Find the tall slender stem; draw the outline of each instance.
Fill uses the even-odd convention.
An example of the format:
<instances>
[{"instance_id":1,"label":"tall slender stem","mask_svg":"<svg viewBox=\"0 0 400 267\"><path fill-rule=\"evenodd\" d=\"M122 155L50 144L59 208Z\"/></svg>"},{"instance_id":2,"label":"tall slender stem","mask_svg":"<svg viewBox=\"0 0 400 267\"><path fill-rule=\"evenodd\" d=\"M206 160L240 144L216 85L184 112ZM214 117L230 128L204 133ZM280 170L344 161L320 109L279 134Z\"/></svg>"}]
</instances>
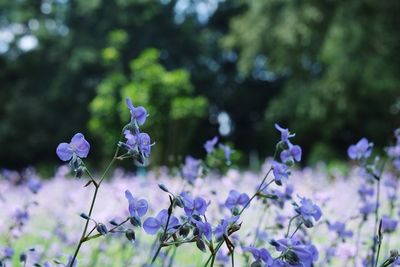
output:
<instances>
[{"instance_id":1,"label":"tall slender stem","mask_svg":"<svg viewBox=\"0 0 400 267\"><path fill-rule=\"evenodd\" d=\"M98 183L96 183L90 172L86 171L88 172L90 177L94 182L93 184L95 188L88 214L84 228L82 232L81 237L76 248L70 264L71 265L66 267L70 267L74 266L74 261L75 263L78 254L82 245L85 241L85 237L87 232L90 219L91 215L92 215L99 188L109 170L114 163L117 157L119 151L119 147L117 147L117 148L113 157L113 158L108 165L106 169L103 173Z\"/></svg>"},{"instance_id":2,"label":"tall slender stem","mask_svg":"<svg viewBox=\"0 0 400 267\"><path fill-rule=\"evenodd\" d=\"M376 200L375 215L375 219L373 236L372 255L371 262L371 266L373 267L375 262L375 256L377 243L377 232L379 217L379 212L380 194L380 176L378 180L377 178L377 189Z\"/></svg>"}]
</instances>

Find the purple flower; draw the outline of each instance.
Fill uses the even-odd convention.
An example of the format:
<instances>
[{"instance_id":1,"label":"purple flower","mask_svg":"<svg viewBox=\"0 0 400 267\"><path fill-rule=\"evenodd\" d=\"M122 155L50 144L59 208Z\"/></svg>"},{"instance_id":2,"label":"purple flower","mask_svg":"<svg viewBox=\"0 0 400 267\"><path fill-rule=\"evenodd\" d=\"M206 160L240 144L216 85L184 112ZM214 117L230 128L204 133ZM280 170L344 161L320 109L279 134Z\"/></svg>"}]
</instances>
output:
<instances>
[{"instance_id":1,"label":"purple flower","mask_svg":"<svg viewBox=\"0 0 400 267\"><path fill-rule=\"evenodd\" d=\"M205 236L205 238L209 241L211 241L212 237L212 228L210 223L206 222L198 221L194 221L195 224L199 232L199 235L200 237Z\"/></svg>"},{"instance_id":2,"label":"purple flower","mask_svg":"<svg viewBox=\"0 0 400 267\"><path fill-rule=\"evenodd\" d=\"M367 216L369 214L374 212L376 208L377 208L375 203L365 202L361 208L360 209L360 213L365 216Z\"/></svg>"},{"instance_id":3,"label":"purple flower","mask_svg":"<svg viewBox=\"0 0 400 267\"><path fill-rule=\"evenodd\" d=\"M382 228L383 232L390 233L395 231L397 227L398 223L398 221L389 217L390 216L384 215L383 214L382 221Z\"/></svg>"},{"instance_id":4,"label":"purple flower","mask_svg":"<svg viewBox=\"0 0 400 267\"><path fill-rule=\"evenodd\" d=\"M24 224L27 220L28 222L29 216L29 215L27 211L25 210L17 209L14 214L14 217L18 225L19 224Z\"/></svg>"},{"instance_id":5,"label":"purple flower","mask_svg":"<svg viewBox=\"0 0 400 267\"><path fill-rule=\"evenodd\" d=\"M125 130L124 133L124 137L127 139L126 144L133 148L134 147L137 145L137 136L132 134L130 130Z\"/></svg>"},{"instance_id":6,"label":"purple flower","mask_svg":"<svg viewBox=\"0 0 400 267\"><path fill-rule=\"evenodd\" d=\"M214 231L214 235L217 240L219 240L224 236L222 235L227 234L229 227L235 223L239 218L239 216L234 216L228 219L222 219L221 223L219 225L215 227Z\"/></svg>"},{"instance_id":7,"label":"purple flower","mask_svg":"<svg viewBox=\"0 0 400 267\"><path fill-rule=\"evenodd\" d=\"M186 215L190 217L193 215L200 215L198 216L204 215L208 206L207 202L202 198L201 197L197 197L194 199L190 197L190 195L185 192L181 193L181 194L184 206L184 210Z\"/></svg>"},{"instance_id":8,"label":"purple flower","mask_svg":"<svg viewBox=\"0 0 400 267\"><path fill-rule=\"evenodd\" d=\"M156 217L150 217L145 220L143 224L143 227L146 233L152 235L156 234L160 228L165 229L167 225L168 217L168 212L165 208L158 213ZM167 232L171 232L172 231L177 227L179 226L179 219L172 215L171 214L170 219L168 225Z\"/></svg>"},{"instance_id":9,"label":"purple flower","mask_svg":"<svg viewBox=\"0 0 400 267\"><path fill-rule=\"evenodd\" d=\"M283 184L282 183L282 180L287 180L290 174L290 172L289 168L286 164L282 164L275 161L273 161L272 163L274 178L275 176L275 182L279 185Z\"/></svg>"},{"instance_id":10,"label":"purple flower","mask_svg":"<svg viewBox=\"0 0 400 267\"><path fill-rule=\"evenodd\" d=\"M300 202L300 206L299 206L295 209L298 214L300 215L304 222L304 225L309 228L313 226L314 222L318 221L321 217L322 213L319 207L313 203L310 199L306 198L301 198Z\"/></svg>"},{"instance_id":11,"label":"purple flower","mask_svg":"<svg viewBox=\"0 0 400 267\"><path fill-rule=\"evenodd\" d=\"M133 154L137 150L147 158L151 157L150 156L151 148L154 144L151 144L151 140L149 135L146 133L140 133L138 128L135 128L135 134L131 134L133 133L129 130L124 130L124 135L127 140L127 142L122 144L127 148L127 150L132 152Z\"/></svg>"},{"instance_id":12,"label":"purple flower","mask_svg":"<svg viewBox=\"0 0 400 267\"><path fill-rule=\"evenodd\" d=\"M300 146L291 144L292 143L288 142L288 149L283 150L280 154L280 159L281 157L282 162L287 163L293 161L301 162L302 152L302 150Z\"/></svg>"},{"instance_id":13,"label":"purple flower","mask_svg":"<svg viewBox=\"0 0 400 267\"><path fill-rule=\"evenodd\" d=\"M90 149L90 145L85 139L83 134L79 133L76 133L72 138L70 143L60 143L57 148L56 152L59 158L63 161L68 161L75 155L78 157L82 158L86 158L88 154Z\"/></svg>"},{"instance_id":14,"label":"purple flower","mask_svg":"<svg viewBox=\"0 0 400 267\"><path fill-rule=\"evenodd\" d=\"M248 247L243 247L243 251L246 251L251 252L256 262L263 262L267 265L264 266L269 266L273 263L273 259L269 252L264 248L259 249L252 246Z\"/></svg>"},{"instance_id":15,"label":"purple flower","mask_svg":"<svg viewBox=\"0 0 400 267\"><path fill-rule=\"evenodd\" d=\"M356 144L352 145L348 148L348 155L351 159L355 160L355 159L359 160L363 158L367 158L371 155L373 144L368 142L369 141L365 138L361 138Z\"/></svg>"},{"instance_id":16,"label":"purple flower","mask_svg":"<svg viewBox=\"0 0 400 267\"><path fill-rule=\"evenodd\" d=\"M283 253L283 259L291 266L298 266L311 267L314 261L318 260L318 251L314 245L310 244L303 244L299 241L294 239L286 238L286 239L277 240L277 241L273 240L271 243L278 251ZM285 265L271 265L274 266L287 266Z\"/></svg>"},{"instance_id":17,"label":"purple flower","mask_svg":"<svg viewBox=\"0 0 400 267\"><path fill-rule=\"evenodd\" d=\"M390 157L395 158L399 158L400 156L400 144L398 144L395 146L389 147L387 151L387 153Z\"/></svg>"},{"instance_id":18,"label":"purple flower","mask_svg":"<svg viewBox=\"0 0 400 267\"><path fill-rule=\"evenodd\" d=\"M141 106L137 107L134 107L132 103L130 97L126 98L126 103L130 111L131 115L131 119L132 121L136 121L139 126L143 125L145 123L147 116L147 112L145 108Z\"/></svg>"},{"instance_id":19,"label":"purple flower","mask_svg":"<svg viewBox=\"0 0 400 267\"><path fill-rule=\"evenodd\" d=\"M190 156L187 156L185 159L185 164L182 169L182 173L183 177L189 181L189 182L193 183L197 176L198 178L201 161Z\"/></svg>"},{"instance_id":20,"label":"purple flower","mask_svg":"<svg viewBox=\"0 0 400 267\"><path fill-rule=\"evenodd\" d=\"M358 192L358 193L363 200L365 200L367 196L373 196L374 194L374 190L373 188L368 186L364 184L363 184L359 187Z\"/></svg>"},{"instance_id":21,"label":"purple flower","mask_svg":"<svg viewBox=\"0 0 400 267\"><path fill-rule=\"evenodd\" d=\"M249 199L250 199L248 195L244 193L240 194L239 192L235 190L231 190L229 193L228 197L225 202L225 206L230 209L232 209L237 206L239 206L239 205L244 207L249 201Z\"/></svg>"},{"instance_id":22,"label":"purple flower","mask_svg":"<svg viewBox=\"0 0 400 267\"><path fill-rule=\"evenodd\" d=\"M231 150L230 146L226 145L224 145L220 144L219 146L222 150L223 148L225 159L227 164L230 164L231 162L230 158L231 156Z\"/></svg>"},{"instance_id":23,"label":"purple flower","mask_svg":"<svg viewBox=\"0 0 400 267\"><path fill-rule=\"evenodd\" d=\"M334 222L336 223L328 224L329 231L330 230L336 232L339 237L342 238L351 237L353 236L353 232L345 229L345 224L341 222Z\"/></svg>"},{"instance_id":24,"label":"purple flower","mask_svg":"<svg viewBox=\"0 0 400 267\"><path fill-rule=\"evenodd\" d=\"M146 133L140 133L137 138L137 141L139 149L144 155L144 156L148 158L150 156L151 148L152 145L150 140L150 136Z\"/></svg>"},{"instance_id":25,"label":"purple flower","mask_svg":"<svg viewBox=\"0 0 400 267\"><path fill-rule=\"evenodd\" d=\"M218 137L216 136L210 140L206 141L206 143L204 145L205 151L206 149L207 154L209 154L214 150L215 146L216 145L218 141Z\"/></svg>"},{"instance_id":26,"label":"purple flower","mask_svg":"<svg viewBox=\"0 0 400 267\"><path fill-rule=\"evenodd\" d=\"M30 177L27 182L27 186L32 193L36 194L42 187L42 183L38 178L34 177Z\"/></svg>"},{"instance_id":27,"label":"purple flower","mask_svg":"<svg viewBox=\"0 0 400 267\"><path fill-rule=\"evenodd\" d=\"M8 258L8 259L12 258L15 252L13 248L12 247L8 247L8 246L4 248L3 253L4 254L4 258Z\"/></svg>"},{"instance_id":28,"label":"purple flower","mask_svg":"<svg viewBox=\"0 0 400 267\"><path fill-rule=\"evenodd\" d=\"M281 134L281 141L285 143L289 142L289 138L291 138L295 136L295 134L290 134L289 130L287 128L283 128L281 127L276 123L275 122L275 127Z\"/></svg>"},{"instance_id":29,"label":"purple flower","mask_svg":"<svg viewBox=\"0 0 400 267\"><path fill-rule=\"evenodd\" d=\"M144 199L139 199L135 198L129 190L126 190L125 192L125 196L128 201L129 205L129 212L131 217L142 217L147 213L148 209L148 202Z\"/></svg>"}]
</instances>

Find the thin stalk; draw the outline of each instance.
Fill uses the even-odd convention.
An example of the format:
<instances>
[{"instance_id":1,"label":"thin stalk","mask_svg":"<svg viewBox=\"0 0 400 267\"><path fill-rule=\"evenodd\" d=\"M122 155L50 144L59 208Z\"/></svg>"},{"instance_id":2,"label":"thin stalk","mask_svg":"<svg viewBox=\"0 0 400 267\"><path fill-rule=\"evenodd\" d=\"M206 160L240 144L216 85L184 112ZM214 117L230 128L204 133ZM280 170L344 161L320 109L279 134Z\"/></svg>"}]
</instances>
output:
<instances>
[{"instance_id":1,"label":"thin stalk","mask_svg":"<svg viewBox=\"0 0 400 267\"><path fill-rule=\"evenodd\" d=\"M166 224L162 235L161 238L162 241L161 241L159 246L155 254L152 259L151 263L153 264L161 250L163 242L165 241L168 228L170 220L172 213L172 211L173 205L175 201L171 201L168 211L168 215Z\"/></svg>"},{"instance_id":2,"label":"thin stalk","mask_svg":"<svg viewBox=\"0 0 400 267\"><path fill-rule=\"evenodd\" d=\"M292 222L295 220L293 219L295 219L300 215L297 215L293 217L289 220L288 228L285 236L287 238L289 235L290 230Z\"/></svg>"},{"instance_id":3,"label":"thin stalk","mask_svg":"<svg viewBox=\"0 0 400 267\"><path fill-rule=\"evenodd\" d=\"M256 191L246 204L245 204L241 210L238 214L240 216L244 211L250 204L255 197L262 191L268 187L274 180L275 179L271 179L268 183L264 185L265 182L269 175L272 170L272 166L267 172L257 189ZM215 260L215 256L218 251L224 242L223 240L219 242L217 246L208 259L205 264L204 267L207 267L209 262L211 261L211 267L213 266Z\"/></svg>"},{"instance_id":4,"label":"thin stalk","mask_svg":"<svg viewBox=\"0 0 400 267\"><path fill-rule=\"evenodd\" d=\"M372 253L371 266L373 267L375 262L375 256L377 243L377 239L376 237L378 225L379 217L379 212L380 194L380 176L378 180L377 178L377 189L376 202L375 217L373 237Z\"/></svg>"},{"instance_id":5,"label":"thin stalk","mask_svg":"<svg viewBox=\"0 0 400 267\"><path fill-rule=\"evenodd\" d=\"M294 238L293 237L298 230L299 230L303 223L302 221L297 227L290 237L290 238Z\"/></svg>"},{"instance_id":6,"label":"thin stalk","mask_svg":"<svg viewBox=\"0 0 400 267\"><path fill-rule=\"evenodd\" d=\"M88 170L87 173L89 173L90 178L94 181L93 185L95 186L95 189L88 214L88 218L89 217L86 221L81 237L76 248L69 267L73 266L82 245L85 241L85 237L87 232L89 223L94 207L98 192L100 186L109 170L114 163L117 157L119 151L119 147L117 147L117 148L113 157L113 158L108 165L106 169L103 173L98 183L95 182L95 181Z\"/></svg>"}]
</instances>

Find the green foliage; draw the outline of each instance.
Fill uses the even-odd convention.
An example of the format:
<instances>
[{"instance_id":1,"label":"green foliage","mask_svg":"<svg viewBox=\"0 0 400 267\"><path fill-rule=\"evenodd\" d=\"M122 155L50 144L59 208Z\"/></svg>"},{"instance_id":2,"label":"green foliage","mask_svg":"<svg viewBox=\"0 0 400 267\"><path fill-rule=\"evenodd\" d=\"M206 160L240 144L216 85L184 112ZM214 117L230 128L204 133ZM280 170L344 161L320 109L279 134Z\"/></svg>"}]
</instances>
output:
<instances>
[{"instance_id":1,"label":"green foliage","mask_svg":"<svg viewBox=\"0 0 400 267\"><path fill-rule=\"evenodd\" d=\"M125 101L126 97L130 97L135 106L145 106L152 119L147 121L144 128L150 133L155 142L153 162L167 164L170 156L174 157L186 152L198 121L206 115L207 101L203 96L193 96L194 91L188 71L182 70L167 70L160 62L160 52L155 49L146 49L137 58L130 63L130 73L126 76L119 72L110 74L100 83L96 96L91 103L90 108L92 114L89 123L91 131L103 141L105 151L111 151L110 147L116 145L116 140L111 137L116 136L123 123L129 120L129 113ZM185 135L179 132L185 130Z\"/></svg>"},{"instance_id":2,"label":"green foliage","mask_svg":"<svg viewBox=\"0 0 400 267\"><path fill-rule=\"evenodd\" d=\"M397 34L400 21L396 11L400 11L400 1L322 1L310 0L305 1L275 0L271 1L249 1L247 11L233 20L231 24L231 32L224 40L225 46L240 50L239 65L244 74L252 71L254 62L260 54L266 57L266 69L285 79L284 87L280 95L271 102L265 113L266 125L271 125L277 120L294 129L301 138L298 142L304 145L307 153L315 145L314 140L327 143L337 151L343 151L347 145L363 135L375 140L380 144L384 144L392 129L398 126L400 110L398 109L400 76L396 72L400 67L400 61L396 60L400 46L400 39Z\"/></svg>"}]
</instances>

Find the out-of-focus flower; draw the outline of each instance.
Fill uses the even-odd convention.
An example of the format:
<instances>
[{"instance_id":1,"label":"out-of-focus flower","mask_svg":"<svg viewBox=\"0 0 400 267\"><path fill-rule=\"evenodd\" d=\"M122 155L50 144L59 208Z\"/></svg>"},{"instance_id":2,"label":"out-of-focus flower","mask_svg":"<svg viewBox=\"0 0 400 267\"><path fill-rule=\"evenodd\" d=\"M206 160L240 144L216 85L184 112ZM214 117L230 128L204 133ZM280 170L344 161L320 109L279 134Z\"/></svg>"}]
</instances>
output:
<instances>
[{"instance_id":1,"label":"out-of-focus flower","mask_svg":"<svg viewBox=\"0 0 400 267\"><path fill-rule=\"evenodd\" d=\"M3 257L9 259L11 259L13 256L15 252L13 248L8 246L4 248L3 253Z\"/></svg>"},{"instance_id":2,"label":"out-of-focus flower","mask_svg":"<svg viewBox=\"0 0 400 267\"><path fill-rule=\"evenodd\" d=\"M205 142L204 147L207 153L209 154L214 150L215 146L218 142L218 138L216 135L215 137Z\"/></svg>"},{"instance_id":3,"label":"out-of-focus flower","mask_svg":"<svg viewBox=\"0 0 400 267\"><path fill-rule=\"evenodd\" d=\"M132 103L130 97L126 98L126 103L130 111L131 115L131 119L132 121L136 121L139 126L144 124L146 120L148 114L145 108L141 106L137 107L134 107Z\"/></svg>"},{"instance_id":4,"label":"out-of-focus flower","mask_svg":"<svg viewBox=\"0 0 400 267\"><path fill-rule=\"evenodd\" d=\"M38 178L34 177L29 177L27 181L27 186L32 193L36 194L42 187L42 183Z\"/></svg>"},{"instance_id":5,"label":"out-of-focus flower","mask_svg":"<svg viewBox=\"0 0 400 267\"><path fill-rule=\"evenodd\" d=\"M367 196L373 196L374 194L374 188L370 186L368 186L364 184L363 184L359 187L358 192L359 196L360 194L361 199L366 200Z\"/></svg>"},{"instance_id":6,"label":"out-of-focus flower","mask_svg":"<svg viewBox=\"0 0 400 267\"><path fill-rule=\"evenodd\" d=\"M232 209L238 206L243 206L243 207L248 203L250 198L249 197L247 194L243 193L239 193L239 192L235 190L231 190L229 193L228 197L225 202L225 206L230 209Z\"/></svg>"},{"instance_id":7,"label":"out-of-focus flower","mask_svg":"<svg viewBox=\"0 0 400 267\"><path fill-rule=\"evenodd\" d=\"M305 226L308 227L312 227L316 221L317 221L321 218L322 214L320 208L309 199L307 198L301 198L300 202L300 206L299 206L295 209L298 214L299 215L300 215L303 220Z\"/></svg>"},{"instance_id":8,"label":"out-of-focus flower","mask_svg":"<svg viewBox=\"0 0 400 267\"><path fill-rule=\"evenodd\" d=\"M361 207L360 209L360 213L364 216L368 216L367 215L374 212L376 208L377 208L375 203L370 202L366 201Z\"/></svg>"},{"instance_id":9,"label":"out-of-focus flower","mask_svg":"<svg viewBox=\"0 0 400 267\"><path fill-rule=\"evenodd\" d=\"M231 154L232 152L230 146L226 145L219 144L221 145L218 146L222 149L223 149L226 162L228 165L231 164Z\"/></svg>"},{"instance_id":10,"label":"out-of-focus flower","mask_svg":"<svg viewBox=\"0 0 400 267\"><path fill-rule=\"evenodd\" d=\"M356 144L352 145L348 148L348 155L351 159L355 160L355 159L359 160L365 158L363 159L369 158L372 152L373 143L367 142L369 141L365 138L361 138Z\"/></svg>"},{"instance_id":11,"label":"out-of-focus flower","mask_svg":"<svg viewBox=\"0 0 400 267\"><path fill-rule=\"evenodd\" d=\"M185 159L185 164L182 169L182 174L185 179L192 183L193 183L196 178L197 178L199 174L200 164L201 166L201 161L190 156L187 156Z\"/></svg>"},{"instance_id":12,"label":"out-of-focus flower","mask_svg":"<svg viewBox=\"0 0 400 267\"><path fill-rule=\"evenodd\" d=\"M346 230L346 227L344 223L338 221L330 224L328 224L328 226L329 230L333 231L334 233L335 231L338 236L338 237L343 238L351 237L353 236L353 232L349 230Z\"/></svg>"},{"instance_id":13,"label":"out-of-focus flower","mask_svg":"<svg viewBox=\"0 0 400 267\"><path fill-rule=\"evenodd\" d=\"M72 138L70 143L60 143L57 148L56 152L59 158L63 161L68 161L72 158L74 154L78 157L81 158L86 158L88 154L90 149L90 145L85 139L83 134L81 133L76 133Z\"/></svg>"},{"instance_id":14,"label":"out-of-focus flower","mask_svg":"<svg viewBox=\"0 0 400 267\"><path fill-rule=\"evenodd\" d=\"M391 233L397 230L398 221L389 217L388 215L383 215L382 220L382 231L387 233Z\"/></svg>"},{"instance_id":15,"label":"out-of-focus flower","mask_svg":"<svg viewBox=\"0 0 400 267\"><path fill-rule=\"evenodd\" d=\"M157 233L160 228L165 229L167 226L168 216L168 212L165 208L158 213L156 217L150 217L145 220L143 224L143 228L145 232L151 235L153 235ZM167 232L169 232L179 226L179 219L172 215L171 214L168 224Z\"/></svg>"}]
</instances>

